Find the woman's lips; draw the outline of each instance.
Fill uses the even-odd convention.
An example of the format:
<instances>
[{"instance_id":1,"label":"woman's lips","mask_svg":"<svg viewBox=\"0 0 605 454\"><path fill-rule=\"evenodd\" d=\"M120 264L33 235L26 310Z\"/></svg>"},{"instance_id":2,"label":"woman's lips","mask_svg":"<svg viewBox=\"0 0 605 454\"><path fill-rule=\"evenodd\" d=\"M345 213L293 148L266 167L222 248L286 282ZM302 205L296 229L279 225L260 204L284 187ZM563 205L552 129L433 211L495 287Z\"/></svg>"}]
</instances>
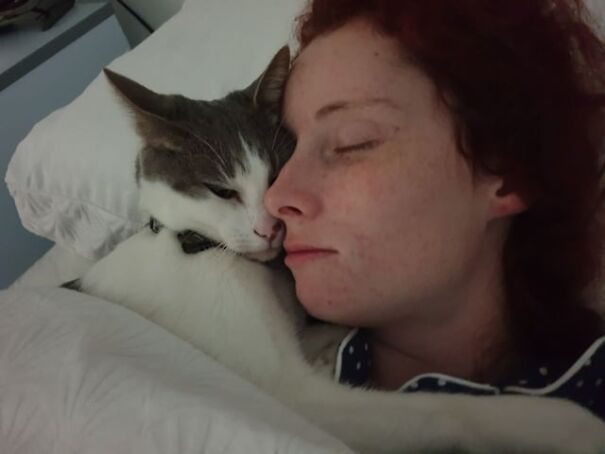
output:
<instances>
[{"instance_id":1,"label":"woman's lips","mask_svg":"<svg viewBox=\"0 0 605 454\"><path fill-rule=\"evenodd\" d=\"M285 247L286 252L285 263L290 267L298 265L309 261L321 259L331 255L336 254L336 251L328 249L317 248L304 246L296 246L292 247Z\"/></svg>"}]
</instances>

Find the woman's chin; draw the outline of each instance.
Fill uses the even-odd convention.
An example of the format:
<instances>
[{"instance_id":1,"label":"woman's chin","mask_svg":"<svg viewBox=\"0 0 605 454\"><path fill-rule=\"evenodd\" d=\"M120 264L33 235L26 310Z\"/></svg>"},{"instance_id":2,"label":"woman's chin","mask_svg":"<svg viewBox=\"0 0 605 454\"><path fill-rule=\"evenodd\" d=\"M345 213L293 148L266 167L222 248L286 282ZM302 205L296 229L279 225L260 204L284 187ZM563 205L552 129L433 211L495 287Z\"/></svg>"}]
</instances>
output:
<instances>
[{"instance_id":1,"label":"woman's chin","mask_svg":"<svg viewBox=\"0 0 605 454\"><path fill-rule=\"evenodd\" d=\"M296 282L296 291L297 297L306 311L312 316L323 321L342 324L343 322L341 319L346 316L347 312L346 303L342 298L331 298L327 292L306 287Z\"/></svg>"}]
</instances>

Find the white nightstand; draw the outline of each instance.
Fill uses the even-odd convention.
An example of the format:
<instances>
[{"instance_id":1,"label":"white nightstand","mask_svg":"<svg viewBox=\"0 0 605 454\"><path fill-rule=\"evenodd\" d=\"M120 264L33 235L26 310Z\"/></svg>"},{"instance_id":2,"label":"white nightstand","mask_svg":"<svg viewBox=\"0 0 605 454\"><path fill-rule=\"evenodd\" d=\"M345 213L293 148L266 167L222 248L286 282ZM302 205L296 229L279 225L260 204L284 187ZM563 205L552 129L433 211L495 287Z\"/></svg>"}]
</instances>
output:
<instances>
[{"instance_id":1,"label":"white nightstand","mask_svg":"<svg viewBox=\"0 0 605 454\"><path fill-rule=\"evenodd\" d=\"M53 111L67 104L80 94L107 64L130 48L114 16L111 6L105 1L78 3L50 29L43 33L38 26L0 30L0 172L3 178L10 158L18 144L36 123ZM51 243L25 231L21 224L13 201L4 184L0 190L0 289L6 287L50 247Z\"/></svg>"}]
</instances>

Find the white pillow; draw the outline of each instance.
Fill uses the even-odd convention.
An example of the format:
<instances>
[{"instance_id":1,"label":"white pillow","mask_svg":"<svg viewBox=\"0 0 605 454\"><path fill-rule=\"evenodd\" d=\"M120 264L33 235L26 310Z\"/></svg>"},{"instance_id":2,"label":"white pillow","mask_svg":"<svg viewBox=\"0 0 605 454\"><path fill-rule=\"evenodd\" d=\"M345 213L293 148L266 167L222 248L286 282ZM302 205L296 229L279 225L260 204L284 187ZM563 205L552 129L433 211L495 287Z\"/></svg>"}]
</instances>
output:
<instances>
[{"instance_id":1,"label":"white pillow","mask_svg":"<svg viewBox=\"0 0 605 454\"><path fill-rule=\"evenodd\" d=\"M601 37L605 38L605 1L601 0L584 0L587 6L595 21L595 25L600 33Z\"/></svg>"},{"instance_id":2,"label":"white pillow","mask_svg":"<svg viewBox=\"0 0 605 454\"><path fill-rule=\"evenodd\" d=\"M133 165L139 143L125 111L117 102L104 77L100 75L79 98L65 108L55 112L37 125L19 146L9 165L5 181L15 201L23 224L27 229L91 259L100 258L144 223L138 214ZM180 12L140 45L111 64L110 68L163 93L181 93L192 98L211 99L222 96L231 90L244 87L259 75L279 47L292 39L293 20L304 8L306 0L187 0ZM603 29L605 5L602 0L587 0Z\"/></svg>"},{"instance_id":3,"label":"white pillow","mask_svg":"<svg viewBox=\"0 0 605 454\"><path fill-rule=\"evenodd\" d=\"M104 76L100 74L75 101L38 123L18 147L8 167L6 182L25 228L91 259L99 259L144 223L137 211L137 192L134 177L134 161L140 144L127 113L117 101ZM162 93L179 93L195 99L212 99L220 97L232 90L245 87L259 75L279 48L293 38L294 19L304 7L306 0L188 0L177 14L139 46L113 62L110 68Z\"/></svg>"}]
</instances>

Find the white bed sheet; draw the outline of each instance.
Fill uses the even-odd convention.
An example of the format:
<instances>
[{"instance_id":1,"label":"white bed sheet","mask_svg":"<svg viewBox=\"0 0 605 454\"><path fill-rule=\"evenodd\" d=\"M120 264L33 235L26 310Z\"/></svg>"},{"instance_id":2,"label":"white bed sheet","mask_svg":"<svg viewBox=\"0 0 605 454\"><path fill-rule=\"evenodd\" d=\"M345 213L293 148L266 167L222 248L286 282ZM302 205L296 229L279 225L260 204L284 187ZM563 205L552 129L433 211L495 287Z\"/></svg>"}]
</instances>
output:
<instances>
[{"instance_id":1,"label":"white bed sheet","mask_svg":"<svg viewBox=\"0 0 605 454\"><path fill-rule=\"evenodd\" d=\"M308 423L285 407L188 344L127 309L81 293L54 287L17 287L0 292L0 449L3 454L169 454L234 453L346 453L351 452L339 442Z\"/></svg>"},{"instance_id":2,"label":"white bed sheet","mask_svg":"<svg viewBox=\"0 0 605 454\"><path fill-rule=\"evenodd\" d=\"M13 283L9 288L28 287L59 286L64 283L82 276L93 264L94 260L83 257L69 249L59 245L55 244Z\"/></svg>"},{"instance_id":3,"label":"white bed sheet","mask_svg":"<svg viewBox=\"0 0 605 454\"><path fill-rule=\"evenodd\" d=\"M60 284L81 276L95 262L59 245L54 245L5 291L0 292L0 447L1 454L68 454L241 453L333 453L350 451L339 442L313 426L267 395L175 336L127 309L87 295L59 288Z\"/></svg>"}]
</instances>

